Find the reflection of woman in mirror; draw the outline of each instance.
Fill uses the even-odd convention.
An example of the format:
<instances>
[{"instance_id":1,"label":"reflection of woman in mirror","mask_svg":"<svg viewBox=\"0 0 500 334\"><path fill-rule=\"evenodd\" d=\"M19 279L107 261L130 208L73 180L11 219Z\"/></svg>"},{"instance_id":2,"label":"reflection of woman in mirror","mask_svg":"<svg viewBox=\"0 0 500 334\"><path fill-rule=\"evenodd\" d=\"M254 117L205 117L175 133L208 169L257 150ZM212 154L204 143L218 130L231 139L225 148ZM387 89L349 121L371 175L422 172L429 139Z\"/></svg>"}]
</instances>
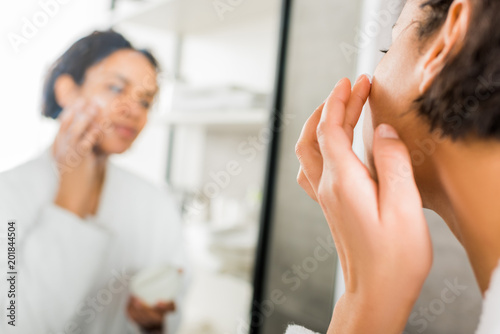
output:
<instances>
[{"instance_id":1,"label":"reflection of woman in mirror","mask_svg":"<svg viewBox=\"0 0 500 334\"><path fill-rule=\"evenodd\" d=\"M0 175L1 220L15 219L18 225L19 267L18 299L19 317L16 326L20 333L128 333L140 329L144 332L161 332L166 315L175 313L177 300L165 300L155 305L147 305L136 296L130 295L128 287L132 275L143 268L166 265L181 269L183 265L180 219L168 194L109 162L110 155L124 153L133 143L146 124L150 107L157 92L157 62L149 52L136 49L118 33L109 31L94 33L78 41L57 60L50 70L44 89L43 115L60 120L59 131L52 146L39 157Z\"/></svg>"},{"instance_id":2,"label":"reflection of woman in mirror","mask_svg":"<svg viewBox=\"0 0 500 334\"><path fill-rule=\"evenodd\" d=\"M338 83L324 105L317 109L306 123L297 147L301 168L298 181L311 197L319 202L330 226L344 274L346 289L335 308L328 333L401 333L432 265L432 246L422 207L429 208L440 214L467 252L480 289L485 299L478 334L500 333L500 211L499 207L500 183L500 32L497 25L500 14L500 2L487 0L408 0L392 32L392 46L376 69L372 84L366 76L361 76L353 87L346 78ZM369 168L365 167L352 151L353 129L369 96L369 107L365 127L365 138ZM290 328L289 333L298 333L305 330Z\"/></svg>"}]
</instances>

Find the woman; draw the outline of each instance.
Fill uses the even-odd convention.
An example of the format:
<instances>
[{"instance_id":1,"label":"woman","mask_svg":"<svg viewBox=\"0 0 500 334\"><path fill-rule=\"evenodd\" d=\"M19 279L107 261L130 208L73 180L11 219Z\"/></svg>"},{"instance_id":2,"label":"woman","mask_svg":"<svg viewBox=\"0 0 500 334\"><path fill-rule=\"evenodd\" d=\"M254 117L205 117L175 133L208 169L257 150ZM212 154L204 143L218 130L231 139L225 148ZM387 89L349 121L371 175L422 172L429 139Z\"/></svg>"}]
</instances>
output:
<instances>
[{"instance_id":1,"label":"woman","mask_svg":"<svg viewBox=\"0 0 500 334\"><path fill-rule=\"evenodd\" d=\"M123 153L130 147L146 124L149 109L157 91L157 62L149 52L136 49L121 35L112 31L94 33L78 41L58 59L51 69L44 88L43 115L60 120L59 131L52 146L38 158L0 175L1 220L7 222L10 218L17 221L18 292L17 296L18 316L14 327L1 322L4 327L14 333L122 333L136 332L159 333L168 326L169 333L174 333L173 323L163 323L167 314L175 314L175 300L166 300L155 305L147 305L135 296L130 295L128 287L132 276L141 269L163 265L170 265L180 269L184 266L179 216L168 194L109 162L110 155Z\"/></svg>"},{"instance_id":2,"label":"woman","mask_svg":"<svg viewBox=\"0 0 500 334\"><path fill-rule=\"evenodd\" d=\"M346 283L346 291L335 307L328 333L401 333L432 265L432 245L421 207L432 209L440 214L466 250L480 288L485 298L478 334L500 333L500 211L498 207L500 158L500 31L496 25L500 15L500 2L493 0L408 0L393 30L393 44L375 71L372 84L367 76L361 76L352 88L348 79L341 80L323 105L314 112L305 125L297 146L297 154L301 165L298 182L312 198L318 201L326 217L336 244ZM364 134L369 167L365 167L357 158L351 149L354 127L369 96L369 104ZM288 333L309 333L304 328L292 327Z\"/></svg>"}]
</instances>

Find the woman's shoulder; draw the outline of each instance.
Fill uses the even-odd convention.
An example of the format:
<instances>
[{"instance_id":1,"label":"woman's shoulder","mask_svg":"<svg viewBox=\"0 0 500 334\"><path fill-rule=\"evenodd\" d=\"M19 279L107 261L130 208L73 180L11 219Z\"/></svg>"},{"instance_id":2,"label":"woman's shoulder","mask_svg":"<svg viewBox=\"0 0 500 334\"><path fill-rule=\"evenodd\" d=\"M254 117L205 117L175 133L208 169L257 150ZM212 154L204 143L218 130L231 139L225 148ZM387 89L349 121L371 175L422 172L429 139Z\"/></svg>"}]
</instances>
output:
<instances>
[{"instance_id":1,"label":"woman's shoulder","mask_svg":"<svg viewBox=\"0 0 500 334\"><path fill-rule=\"evenodd\" d=\"M52 166L44 151L33 158L9 170L0 173L0 201L3 205L0 209L0 215L2 219L16 217L16 219L29 220L35 216L40 206L50 198L55 190L57 183L57 172Z\"/></svg>"},{"instance_id":2,"label":"woman's shoulder","mask_svg":"<svg viewBox=\"0 0 500 334\"><path fill-rule=\"evenodd\" d=\"M50 151L46 149L32 158L12 168L0 173L0 184L2 189L11 193L17 189L24 189L29 188L33 190L39 188L41 183L50 184L57 179L57 171L56 166L52 165L49 157Z\"/></svg>"},{"instance_id":3,"label":"woman's shoulder","mask_svg":"<svg viewBox=\"0 0 500 334\"><path fill-rule=\"evenodd\" d=\"M498 266L492 275L489 288L485 295L483 306L483 311L480 322L478 330L475 334L483 334L500 333L500 319L498 315L500 314L500 261Z\"/></svg>"}]
</instances>

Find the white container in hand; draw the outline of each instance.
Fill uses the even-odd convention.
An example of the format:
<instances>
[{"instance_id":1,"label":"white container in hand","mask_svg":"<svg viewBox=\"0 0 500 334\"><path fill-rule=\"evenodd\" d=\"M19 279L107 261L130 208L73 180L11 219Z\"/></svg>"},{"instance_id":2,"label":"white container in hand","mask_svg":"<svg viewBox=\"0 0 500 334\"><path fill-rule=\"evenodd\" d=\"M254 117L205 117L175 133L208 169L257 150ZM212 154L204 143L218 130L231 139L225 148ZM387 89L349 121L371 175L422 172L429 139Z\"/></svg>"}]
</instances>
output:
<instances>
[{"instance_id":1,"label":"white container in hand","mask_svg":"<svg viewBox=\"0 0 500 334\"><path fill-rule=\"evenodd\" d=\"M165 302L174 301L181 287L182 281L182 274L181 270L172 266L167 265L156 267L148 268L141 271L132 277L130 285L130 290L133 295L152 307L154 307L159 302Z\"/></svg>"}]
</instances>

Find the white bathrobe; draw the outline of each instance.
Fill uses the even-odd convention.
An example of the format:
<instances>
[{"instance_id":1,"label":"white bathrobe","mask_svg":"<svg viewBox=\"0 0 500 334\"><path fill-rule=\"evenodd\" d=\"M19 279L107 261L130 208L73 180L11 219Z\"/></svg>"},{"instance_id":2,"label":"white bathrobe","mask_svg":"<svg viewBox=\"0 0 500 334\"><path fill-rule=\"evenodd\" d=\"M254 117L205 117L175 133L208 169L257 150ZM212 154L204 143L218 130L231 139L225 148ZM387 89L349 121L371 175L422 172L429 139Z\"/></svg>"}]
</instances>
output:
<instances>
[{"instance_id":1,"label":"white bathrobe","mask_svg":"<svg viewBox=\"0 0 500 334\"><path fill-rule=\"evenodd\" d=\"M183 269L185 264L179 215L169 194L109 162L97 215L83 220L76 215L53 204L58 185L58 177L50 150L46 150L41 156L7 172L0 174L0 211L1 269L6 271L6 236L8 220L16 220L17 226L16 255L17 286L16 305L16 327L8 326L5 314L7 297L6 273L2 271L0 306L1 310L0 333L45 334L114 334L137 333L137 327L126 317L126 307L129 296L128 284L132 275L142 269L158 265L170 264ZM174 334L179 321L179 311L166 317L169 334ZM182 307L181 292L176 305Z\"/></svg>"},{"instance_id":2,"label":"white bathrobe","mask_svg":"<svg viewBox=\"0 0 500 334\"><path fill-rule=\"evenodd\" d=\"M488 291L486 292L483 304L483 310L480 321L479 327L475 334L500 334L500 262L499 265L493 274ZM317 334L300 326L294 325L289 327L285 334Z\"/></svg>"}]
</instances>

